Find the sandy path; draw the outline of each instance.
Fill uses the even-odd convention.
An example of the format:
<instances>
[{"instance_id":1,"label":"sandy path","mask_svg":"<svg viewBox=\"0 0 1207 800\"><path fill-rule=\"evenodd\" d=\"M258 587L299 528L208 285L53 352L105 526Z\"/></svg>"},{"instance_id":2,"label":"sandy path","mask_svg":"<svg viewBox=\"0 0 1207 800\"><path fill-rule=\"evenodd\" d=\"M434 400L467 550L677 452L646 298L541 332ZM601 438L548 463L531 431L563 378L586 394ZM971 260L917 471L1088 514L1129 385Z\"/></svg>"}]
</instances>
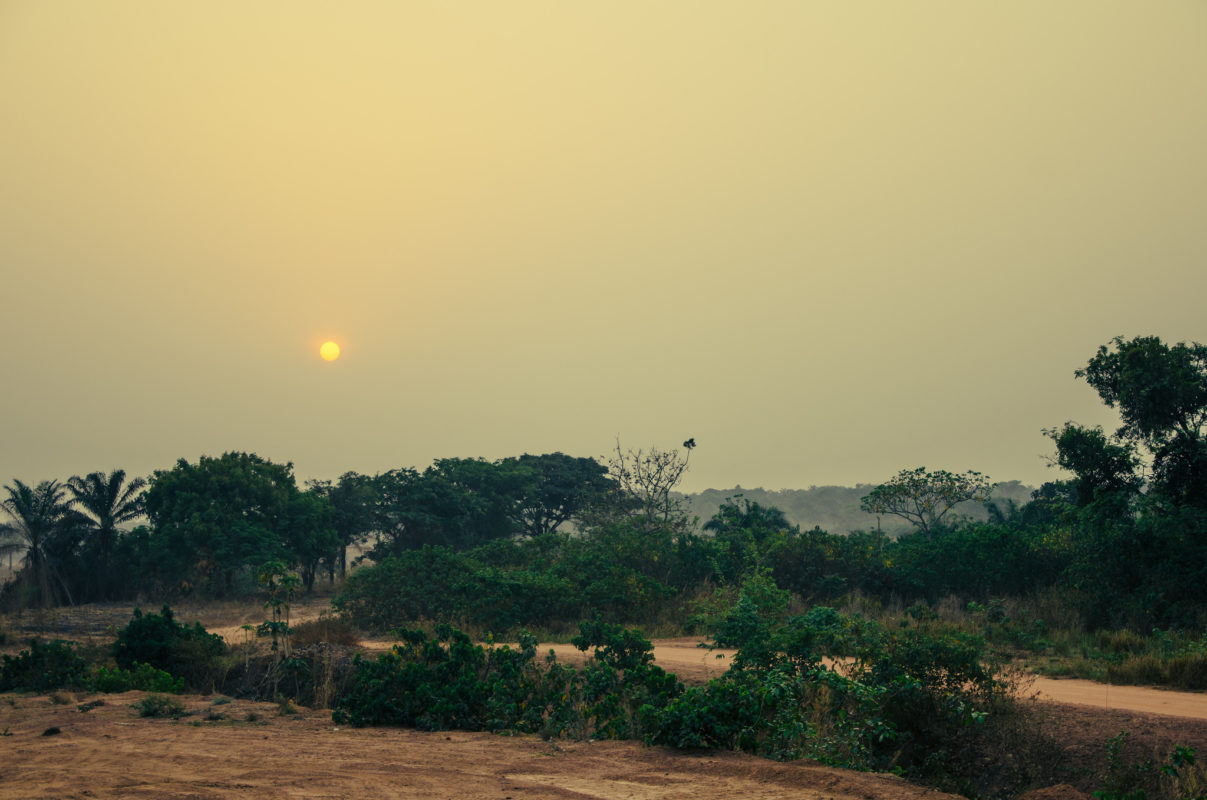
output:
<instances>
[{"instance_id":1,"label":"sandy path","mask_svg":"<svg viewBox=\"0 0 1207 800\"><path fill-rule=\"evenodd\" d=\"M1040 699L1099 708L1123 710L1207 720L1207 694L1159 689L1144 687L1107 685L1079 679L1057 679L1036 677L1028 689Z\"/></svg>"},{"instance_id":2,"label":"sandy path","mask_svg":"<svg viewBox=\"0 0 1207 800\"><path fill-rule=\"evenodd\" d=\"M1056 679L1036 676L1025 688L1024 696L1036 696L1042 700L1106 709L1122 710L1207 720L1207 694L1176 691L1134 686L1114 686L1076 679ZM726 670L735 651L726 649L711 651L698 647L699 640L692 638L655 640L655 663L690 683L701 683L718 676ZM568 644L541 645L541 653L552 648L561 662L574 663L582 661L585 654Z\"/></svg>"}]
</instances>

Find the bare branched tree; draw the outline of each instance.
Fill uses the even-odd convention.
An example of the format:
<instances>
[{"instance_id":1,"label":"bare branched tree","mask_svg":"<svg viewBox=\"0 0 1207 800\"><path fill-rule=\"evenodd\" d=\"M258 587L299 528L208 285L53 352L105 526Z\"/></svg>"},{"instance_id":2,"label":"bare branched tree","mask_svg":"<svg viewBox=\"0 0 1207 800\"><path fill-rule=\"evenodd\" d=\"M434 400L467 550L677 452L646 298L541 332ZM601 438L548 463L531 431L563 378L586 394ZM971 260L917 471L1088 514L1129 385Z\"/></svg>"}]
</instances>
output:
<instances>
[{"instance_id":1,"label":"bare branched tree","mask_svg":"<svg viewBox=\"0 0 1207 800\"><path fill-rule=\"evenodd\" d=\"M662 450L652 446L649 450L623 448L618 436L614 454L608 457L608 475L616 484L623 500L622 505L630 517L641 517L649 524L680 530L687 528L690 519L684 497L674 494L689 466L691 452L696 446L695 439L689 439L683 443L682 449Z\"/></svg>"}]
</instances>

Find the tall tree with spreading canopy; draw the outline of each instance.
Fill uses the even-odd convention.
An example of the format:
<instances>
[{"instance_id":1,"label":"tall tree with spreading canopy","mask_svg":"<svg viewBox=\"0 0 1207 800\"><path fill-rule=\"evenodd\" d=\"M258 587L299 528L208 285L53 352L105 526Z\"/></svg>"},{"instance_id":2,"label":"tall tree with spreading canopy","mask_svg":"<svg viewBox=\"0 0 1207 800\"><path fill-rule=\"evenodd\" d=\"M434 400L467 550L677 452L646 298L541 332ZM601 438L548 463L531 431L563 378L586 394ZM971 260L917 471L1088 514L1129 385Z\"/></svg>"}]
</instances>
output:
<instances>
[{"instance_id":1,"label":"tall tree with spreading canopy","mask_svg":"<svg viewBox=\"0 0 1207 800\"><path fill-rule=\"evenodd\" d=\"M593 458L574 457L558 452L540 455L525 454L515 459L504 460L531 470L533 479L521 501L519 519L524 533L533 536L553 532L599 502L616 485L608 476L608 469Z\"/></svg>"},{"instance_id":2,"label":"tall tree with spreading canopy","mask_svg":"<svg viewBox=\"0 0 1207 800\"><path fill-rule=\"evenodd\" d=\"M1207 508L1207 440L1204 436L1204 425L1207 421L1207 346L1198 343L1166 345L1158 336L1144 336L1127 340L1118 336L1108 345L1103 345L1085 367L1074 372L1096 390L1107 406L1118 409L1123 423L1116 435L1121 439L1144 447L1152 455L1152 486L1159 494L1180 505Z\"/></svg>"},{"instance_id":3,"label":"tall tree with spreading canopy","mask_svg":"<svg viewBox=\"0 0 1207 800\"><path fill-rule=\"evenodd\" d=\"M194 465L181 458L173 469L154 472L145 499L146 512L154 530L150 547L166 588L185 591L202 586L213 593L233 592L236 576L275 558L308 569L315 563L316 552L335 553L334 533L326 544L322 542L325 525L329 530L329 519L322 498L304 496L296 486L291 464L276 464L251 453L229 452L218 458L203 456Z\"/></svg>"},{"instance_id":4,"label":"tall tree with spreading canopy","mask_svg":"<svg viewBox=\"0 0 1207 800\"><path fill-rule=\"evenodd\" d=\"M942 470L932 472L920 467L912 470L903 470L891 480L876 487L861 499L861 508L868 513L894 515L906 520L917 527L929 538L947 515L961 502L970 501L984 503L989 500L991 488L988 478L972 470L960 474Z\"/></svg>"}]
</instances>

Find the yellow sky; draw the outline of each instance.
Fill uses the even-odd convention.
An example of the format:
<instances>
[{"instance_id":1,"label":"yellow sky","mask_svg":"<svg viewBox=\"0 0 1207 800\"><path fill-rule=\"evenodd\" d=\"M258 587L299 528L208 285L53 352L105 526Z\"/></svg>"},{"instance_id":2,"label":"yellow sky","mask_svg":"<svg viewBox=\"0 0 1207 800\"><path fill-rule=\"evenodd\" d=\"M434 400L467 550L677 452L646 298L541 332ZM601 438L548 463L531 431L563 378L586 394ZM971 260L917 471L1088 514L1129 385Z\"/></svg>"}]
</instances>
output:
<instances>
[{"instance_id":1,"label":"yellow sky","mask_svg":"<svg viewBox=\"0 0 1207 800\"><path fill-rule=\"evenodd\" d=\"M1114 335L1207 341L1207 2L1077 1L589 2L0 2L0 375L0 484L121 467L136 474L236 448L294 464L302 478L427 465L433 458L551 452L602 456L618 436L629 447L699 442L687 488L876 483L909 466L981 471L996 479L1050 480L1041 428L1072 420L1113 425L1112 418L1072 372ZM328 338L344 348L338 362L323 363L316 350Z\"/></svg>"}]
</instances>

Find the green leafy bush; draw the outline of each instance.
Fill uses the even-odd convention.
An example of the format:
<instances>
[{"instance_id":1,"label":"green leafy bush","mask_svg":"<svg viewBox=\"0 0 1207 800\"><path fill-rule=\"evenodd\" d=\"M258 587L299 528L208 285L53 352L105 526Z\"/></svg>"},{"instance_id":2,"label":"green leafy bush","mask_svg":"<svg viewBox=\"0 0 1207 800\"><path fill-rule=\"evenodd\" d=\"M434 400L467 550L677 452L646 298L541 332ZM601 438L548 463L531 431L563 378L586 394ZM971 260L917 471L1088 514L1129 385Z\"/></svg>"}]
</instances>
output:
<instances>
[{"instance_id":1,"label":"green leafy bush","mask_svg":"<svg viewBox=\"0 0 1207 800\"><path fill-rule=\"evenodd\" d=\"M169 606L165 605L160 614L145 614L137 607L129 624L119 632L113 647L113 654L118 666L126 670L134 670L141 663L167 672L184 680L186 685L200 689L211 688L220 667L220 658L227 652L227 646L220 636L206 632L198 621L189 626L176 622Z\"/></svg>"},{"instance_id":2,"label":"green leafy bush","mask_svg":"<svg viewBox=\"0 0 1207 800\"><path fill-rule=\"evenodd\" d=\"M89 687L94 691L104 693L117 693L134 690L177 694L184 691L184 683L182 679L174 677L169 673L146 664L137 663L132 670L120 668L110 669L102 665L94 670L89 681Z\"/></svg>"},{"instance_id":3,"label":"green leafy bush","mask_svg":"<svg viewBox=\"0 0 1207 800\"><path fill-rule=\"evenodd\" d=\"M73 642L57 641L44 642L38 639L31 639L29 649L22 650L16 657L5 655L0 659L0 691L23 690L43 692L61 688L85 687L88 681L88 663L76 650Z\"/></svg>"},{"instance_id":4,"label":"green leafy bush","mask_svg":"<svg viewBox=\"0 0 1207 800\"><path fill-rule=\"evenodd\" d=\"M522 635L518 651L506 646L488 649L474 644L465 634L446 625L440 625L433 640L420 630L404 630L397 632L402 642L390 652L371 661L356 657L356 677L350 690L337 701L333 716L337 722L359 726L382 724L402 725L427 730L456 729L538 731L543 720L544 693L541 678L534 667L535 639Z\"/></svg>"},{"instance_id":5,"label":"green leafy bush","mask_svg":"<svg viewBox=\"0 0 1207 800\"><path fill-rule=\"evenodd\" d=\"M451 729L511 731L540 734L547 737L569 735L602 738L640 738L645 722L683 689L676 678L651 664L651 645L636 632L598 622L584 624L576 645L585 650L596 646L597 660L580 672L548 658L545 664L536 663L536 639L521 632L518 648L477 646L463 633L445 625L437 627L435 639L418 630L398 631L402 643L372 661L357 657L352 687L337 701L333 716L337 722L359 726L387 724L430 730Z\"/></svg>"},{"instance_id":6,"label":"green leafy bush","mask_svg":"<svg viewBox=\"0 0 1207 800\"><path fill-rule=\"evenodd\" d=\"M582 713L593 738L642 739L646 730L657 725L658 714L682 692L683 687L676 677L653 664L653 646L639 631L603 622L600 618L580 624L580 634L571 641L580 650L594 649L595 662L587 664L581 674Z\"/></svg>"}]
</instances>

